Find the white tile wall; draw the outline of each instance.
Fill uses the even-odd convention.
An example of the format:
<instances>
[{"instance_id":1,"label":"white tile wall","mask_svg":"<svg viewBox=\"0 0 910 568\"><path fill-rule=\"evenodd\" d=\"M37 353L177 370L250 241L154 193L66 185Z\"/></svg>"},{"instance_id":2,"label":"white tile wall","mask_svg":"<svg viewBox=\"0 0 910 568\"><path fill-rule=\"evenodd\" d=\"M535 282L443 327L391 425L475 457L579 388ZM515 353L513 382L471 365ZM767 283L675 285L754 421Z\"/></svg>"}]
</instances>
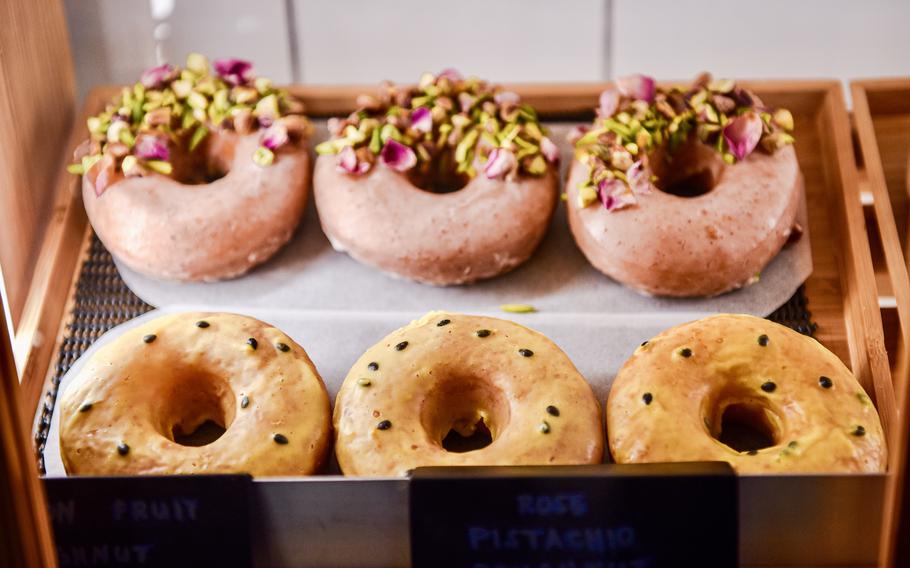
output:
<instances>
[{"instance_id":1,"label":"white tile wall","mask_svg":"<svg viewBox=\"0 0 910 568\"><path fill-rule=\"evenodd\" d=\"M216 56L236 56L254 60L259 72L281 82L296 80L315 84L412 80L424 71L450 66L499 81L592 81L635 72L646 72L665 79L686 79L705 69L725 77L831 77L846 80L856 77L910 74L910 0L565 0L332 0L66 0L78 80L82 94L93 84L132 81L160 55L179 62L188 51L197 50Z\"/></svg>"},{"instance_id":2,"label":"white tile wall","mask_svg":"<svg viewBox=\"0 0 910 568\"><path fill-rule=\"evenodd\" d=\"M910 74L910 0L765 0L744 2L713 0L614 0L613 54L614 70L617 75L645 72L664 79L689 79L703 70L710 70L717 76L748 78L822 77L848 80L852 78Z\"/></svg>"},{"instance_id":3,"label":"white tile wall","mask_svg":"<svg viewBox=\"0 0 910 568\"><path fill-rule=\"evenodd\" d=\"M300 52L299 76L304 81L314 83L370 83L382 80L414 81L422 72L454 67L465 73L506 82L597 80L606 75L608 63L606 38L609 34L608 0L577 0L561 2L550 0L425 0L418 2L410 0L342 0L334 2L294 0Z\"/></svg>"}]
</instances>

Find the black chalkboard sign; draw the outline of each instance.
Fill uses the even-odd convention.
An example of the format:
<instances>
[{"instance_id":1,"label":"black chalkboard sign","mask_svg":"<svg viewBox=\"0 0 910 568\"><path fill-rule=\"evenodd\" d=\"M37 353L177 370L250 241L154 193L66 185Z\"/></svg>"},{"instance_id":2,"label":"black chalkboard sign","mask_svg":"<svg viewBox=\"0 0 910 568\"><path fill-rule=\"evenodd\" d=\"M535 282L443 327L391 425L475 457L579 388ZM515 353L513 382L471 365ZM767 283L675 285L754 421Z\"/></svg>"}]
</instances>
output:
<instances>
[{"instance_id":1,"label":"black chalkboard sign","mask_svg":"<svg viewBox=\"0 0 910 568\"><path fill-rule=\"evenodd\" d=\"M410 487L411 550L414 567L531 568L647 568L697 566L703 568L738 566L738 515L737 484L731 468L725 463L578 466L434 468L419 468L413 472Z\"/></svg>"},{"instance_id":2,"label":"black chalkboard sign","mask_svg":"<svg viewBox=\"0 0 910 568\"><path fill-rule=\"evenodd\" d=\"M177 567L190 566L251 566L250 531L250 513L251 477L243 475L218 475L212 476L96 477L47 478L45 483L60 567L159 566Z\"/></svg>"}]
</instances>

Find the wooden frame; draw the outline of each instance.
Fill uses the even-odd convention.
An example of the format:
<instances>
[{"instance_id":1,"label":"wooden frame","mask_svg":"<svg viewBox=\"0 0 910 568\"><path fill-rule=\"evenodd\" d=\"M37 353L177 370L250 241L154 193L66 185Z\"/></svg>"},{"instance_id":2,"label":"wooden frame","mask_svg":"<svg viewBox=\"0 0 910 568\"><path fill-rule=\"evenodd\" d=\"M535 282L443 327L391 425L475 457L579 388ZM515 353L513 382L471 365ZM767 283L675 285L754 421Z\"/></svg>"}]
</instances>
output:
<instances>
[{"instance_id":1,"label":"wooden frame","mask_svg":"<svg viewBox=\"0 0 910 568\"><path fill-rule=\"evenodd\" d=\"M910 520L902 517L902 502L906 510L907 496L903 494L907 475L907 445L910 428L907 411L910 382L910 314L908 273L910 240L907 217L910 210L910 179L907 174L910 157L910 78L855 81L851 83L854 111L854 124L865 187L871 195L886 271L889 277L887 282L896 300L898 344L894 365L894 382L897 408L901 410L901 419L892 432L892 458L896 467L891 473L886 491L887 500L885 514L890 517L889 535L883 535L883 547L886 537L892 549L882 551L893 557L898 554L895 548L900 542L899 531L903 521L905 531ZM904 550L903 555L910 554L910 550Z\"/></svg>"},{"instance_id":2,"label":"wooden frame","mask_svg":"<svg viewBox=\"0 0 910 568\"><path fill-rule=\"evenodd\" d=\"M797 135L826 159L802 162L817 173L809 192L809 208L823 208L836 223L810 219L810 233L815 269L806 286L814 321L818 322L817 338L844 360L875 399L892 445L899 425L899 412L884 342L873 269L860 201L858 176L853 157L848 120L840 84L834 81L770 81L749 83L768 104L789 107L797 118ZM47 385L53 359L66 328L67 304L72 300L73 285L89 233L81 199L79 178L62 174L58 178L55 213L44 240L16 346L23 359L22 385L26 411L33 414ZM568 85L510 85L547 118L574 117L589 114L604 84L576 84ZM356 95L372 87L349 86L343 87L291 87L306 102L310 116L344 115L353 108ZM70 137L70 147L75 147L84 135L84 118L102 108L106 100L117 91L117 87L102 87L91 92ZM892 550L894 518L885 518L880 560L884 566ZM906 287L906 271L896 277L895 288ZM892 452L890 472L903 470ZM887 231L881 235L890 241L896 233ZM909 291L900 297L907 307ZM898 482L891 485L899 491Z\"/></svg>"}]
</instances>

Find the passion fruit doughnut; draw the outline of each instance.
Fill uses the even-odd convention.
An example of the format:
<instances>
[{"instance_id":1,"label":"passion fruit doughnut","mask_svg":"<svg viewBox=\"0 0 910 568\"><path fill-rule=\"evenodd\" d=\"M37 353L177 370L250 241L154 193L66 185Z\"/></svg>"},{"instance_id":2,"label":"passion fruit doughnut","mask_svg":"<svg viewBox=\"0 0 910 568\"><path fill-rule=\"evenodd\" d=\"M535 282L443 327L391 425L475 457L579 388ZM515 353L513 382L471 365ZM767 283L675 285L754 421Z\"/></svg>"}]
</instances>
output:
<instances>
[{"instance_id":1,"label":"passion fruit doughnut","mask_svg":"<svg viewBox=\"0 0 910 568\"><path fill-rule=\"evenodd\" d=\"M598 404L590 387L562 350L546 337L508 320L441 312L432 312L392 333L365 352L350 370L337 396L334 414L337 460L346 475L403 475L417 466L569 464L600 463L603 452L603 435ZM448 451L442 444L448 434L470 436L483 426L488 430L492 441L488 446L464 452Z\"/></svg>"},{"instance_id":2,"label":"passion fruit doughnut","mask_svg":"<svg viewBox=\"0 0 910 568\"><path fill-rule=\"evenodd\" d=\"M263 78L253 78L250 63L237 60L214 61L215 74L210 74L207 60L199 54L192 54L183 70L167 64L146 71L135 86L124 89L105 111L87 121L91 137L75 151L81 162L70 167L72 172L83 174L83 199L90 223L107 248L128 267L154 278L185 281L207 281L236 277L269 258L290 239L303 213L307 199L310 173L306 137L309 126L301 103Z\"/></svg>"},{"instance_id":3,"label":"passion fruit doughnut","mask_svg":"<svg viewBox=\"0 0 910 568\"><path fill-rule=\"evenodd\" d=\"M159 317L124 333L94 353L61 398L60 449L66 472L71 475L181 474L248 473L254 476L305 475L315 473L324 462L331 438L330 409L326 387L304 349L279 330L253 318L231 314L184 313ZM209 420L224 428L223 434L206 445L184 445L183 436L190 435Z\"/></svg>"},{"instance_id":4,"label":"passion fruit doughnut","mask_svg":"<svg viewBox=\"0 0 910 568\"><path fill-rule=\"evenodd\" d=\"M641 344L616 376L607 401L607 429L611 454L617 463L693 461L728 461L739 473L802 472L882 472L886 464L886 448L880 419L869 397L843 362L814 339L767 320L745 315L716 315L672 328Z\"/></svg>"},{"instance_id":5,"label":"passion fruit doughnut","mask_svg":"<svg viewBox=\"0 0 910 568\"><path fill-rule=\"evenodd\" d=\"M529 105L522 104L517 94L503 91L475 78L465 79L452 70L438 75L424 75L416 87L382 85L377 96L359 96L360 108L345 119L330 121L330 140L319 145L314 177L314 194L322 228L336 250L342 251L359 261L404 278L435 285L464 284L499 275L527 261L544 237L557 202L559 153Z\"/></svg>"},{"instance_id":6,"label":"passion fruit doughnut","mask_svg":"<svg viewBox=\"0 0 910 568\"><path fill-rule=\"evenodd\" d=\"M575 134L576 154L567 182L569 225L579 247L594 267L621 283L645 294L676 297L715 296L750 284L792 236L802 184L792 136L793 118L789 111L768 109L754 94L730 81L712 81L705 75L690 88L655 89L653 80L641 76L622 80L602 94L598 117L590 129Z\"/></svg>"}]
</instances>

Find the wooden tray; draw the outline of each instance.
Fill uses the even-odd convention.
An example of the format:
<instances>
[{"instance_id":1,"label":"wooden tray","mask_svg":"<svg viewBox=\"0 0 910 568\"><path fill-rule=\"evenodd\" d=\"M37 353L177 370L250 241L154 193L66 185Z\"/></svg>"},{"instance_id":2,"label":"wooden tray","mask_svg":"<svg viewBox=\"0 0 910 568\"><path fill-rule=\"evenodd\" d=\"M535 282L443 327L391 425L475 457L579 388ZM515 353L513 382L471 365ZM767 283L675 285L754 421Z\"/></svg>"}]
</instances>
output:
<instances>
[{"instance_id":1,"label":"wooden tray","mask_svg":"<svg viewBox=\"0 0 910 568\"><path fill-rule=\"evenodd\" d=\"M817 328L816 337L853 370L878 407L889 443L895 446L898 413L883 333L874 275L850 137L850 128L840 84L833 81L771 81L748 83L768 105L789 107L796 119L797 154L805 177L814 272L806 283L806 294ZM867 503L862 497L879 495L887 482L891 496L896 485L891 474L878 476L834 476L745 478L743 518L749 521L743 541L743 559L751 563L824 565L847 562L871 566L890 551L891 517L886 515L881 546L878 540L880 526L865 526L851 542L853 521L891 511L874 497ZM73 297L73 284L89 244L90 234L82 205L79 179L64 173L61 166L53 219L40 252L37 270L19 328L16 347L23 362L21 376L27 412L35 414L42 393L47 389L52 363L64 333ZM511 85L547 119L589 116L604 84ZM371 87L292 87L292 91L304 100L311 116L342 115L351 111L357 94L373 88ZM778 523L773 509L763 505L769 491L780 489L791 497L800 498L807 483L837 490L845 495L811 495L807 510L793 512ZM101 88L91 91L68 145L73 148L84 136L84 118L99 111L117 88ZM308 512L314 518L302 519L299 526L318 525L318 512ZM881 235L891 249L897 231ZM806 545L818 537L823 538L824 549ZM889 472L902 471L892 455ZM339 489L353 481L339 479ZM767 550L767 542L774 542L776 550Z\"/></svg>"},{"instance_id":2,"label":"wooden tray","mask_svg":"<svg viewBox=\"0 0 910 568\"><path fill-rule=\"evenodd\" d=\"M893 509L887 513L893 518L891 538L897 543L898 519L903 519L905 531L910 520L910 503L901 490L906 487L907 465L908 418L907 411L910 368L910 322L907 273L910 245L910 182L908 178L908 161L910 157L910 78L853 81L850 86L854 104L853 121L858 150L857 157L862 192L868 194L875 223L869 223L874 253L878 252L877 278L880 294L894 298L894 307L883 305L883 316L888 324L888 342L891 346L895 394L902 421L893 429L891 450L893 469L890 474L898 480L889 485L886 506ZM905 539L897 546L903 546L898 556L905 562L910 561L910 543Z\"/></svg>"}]
</instances>

